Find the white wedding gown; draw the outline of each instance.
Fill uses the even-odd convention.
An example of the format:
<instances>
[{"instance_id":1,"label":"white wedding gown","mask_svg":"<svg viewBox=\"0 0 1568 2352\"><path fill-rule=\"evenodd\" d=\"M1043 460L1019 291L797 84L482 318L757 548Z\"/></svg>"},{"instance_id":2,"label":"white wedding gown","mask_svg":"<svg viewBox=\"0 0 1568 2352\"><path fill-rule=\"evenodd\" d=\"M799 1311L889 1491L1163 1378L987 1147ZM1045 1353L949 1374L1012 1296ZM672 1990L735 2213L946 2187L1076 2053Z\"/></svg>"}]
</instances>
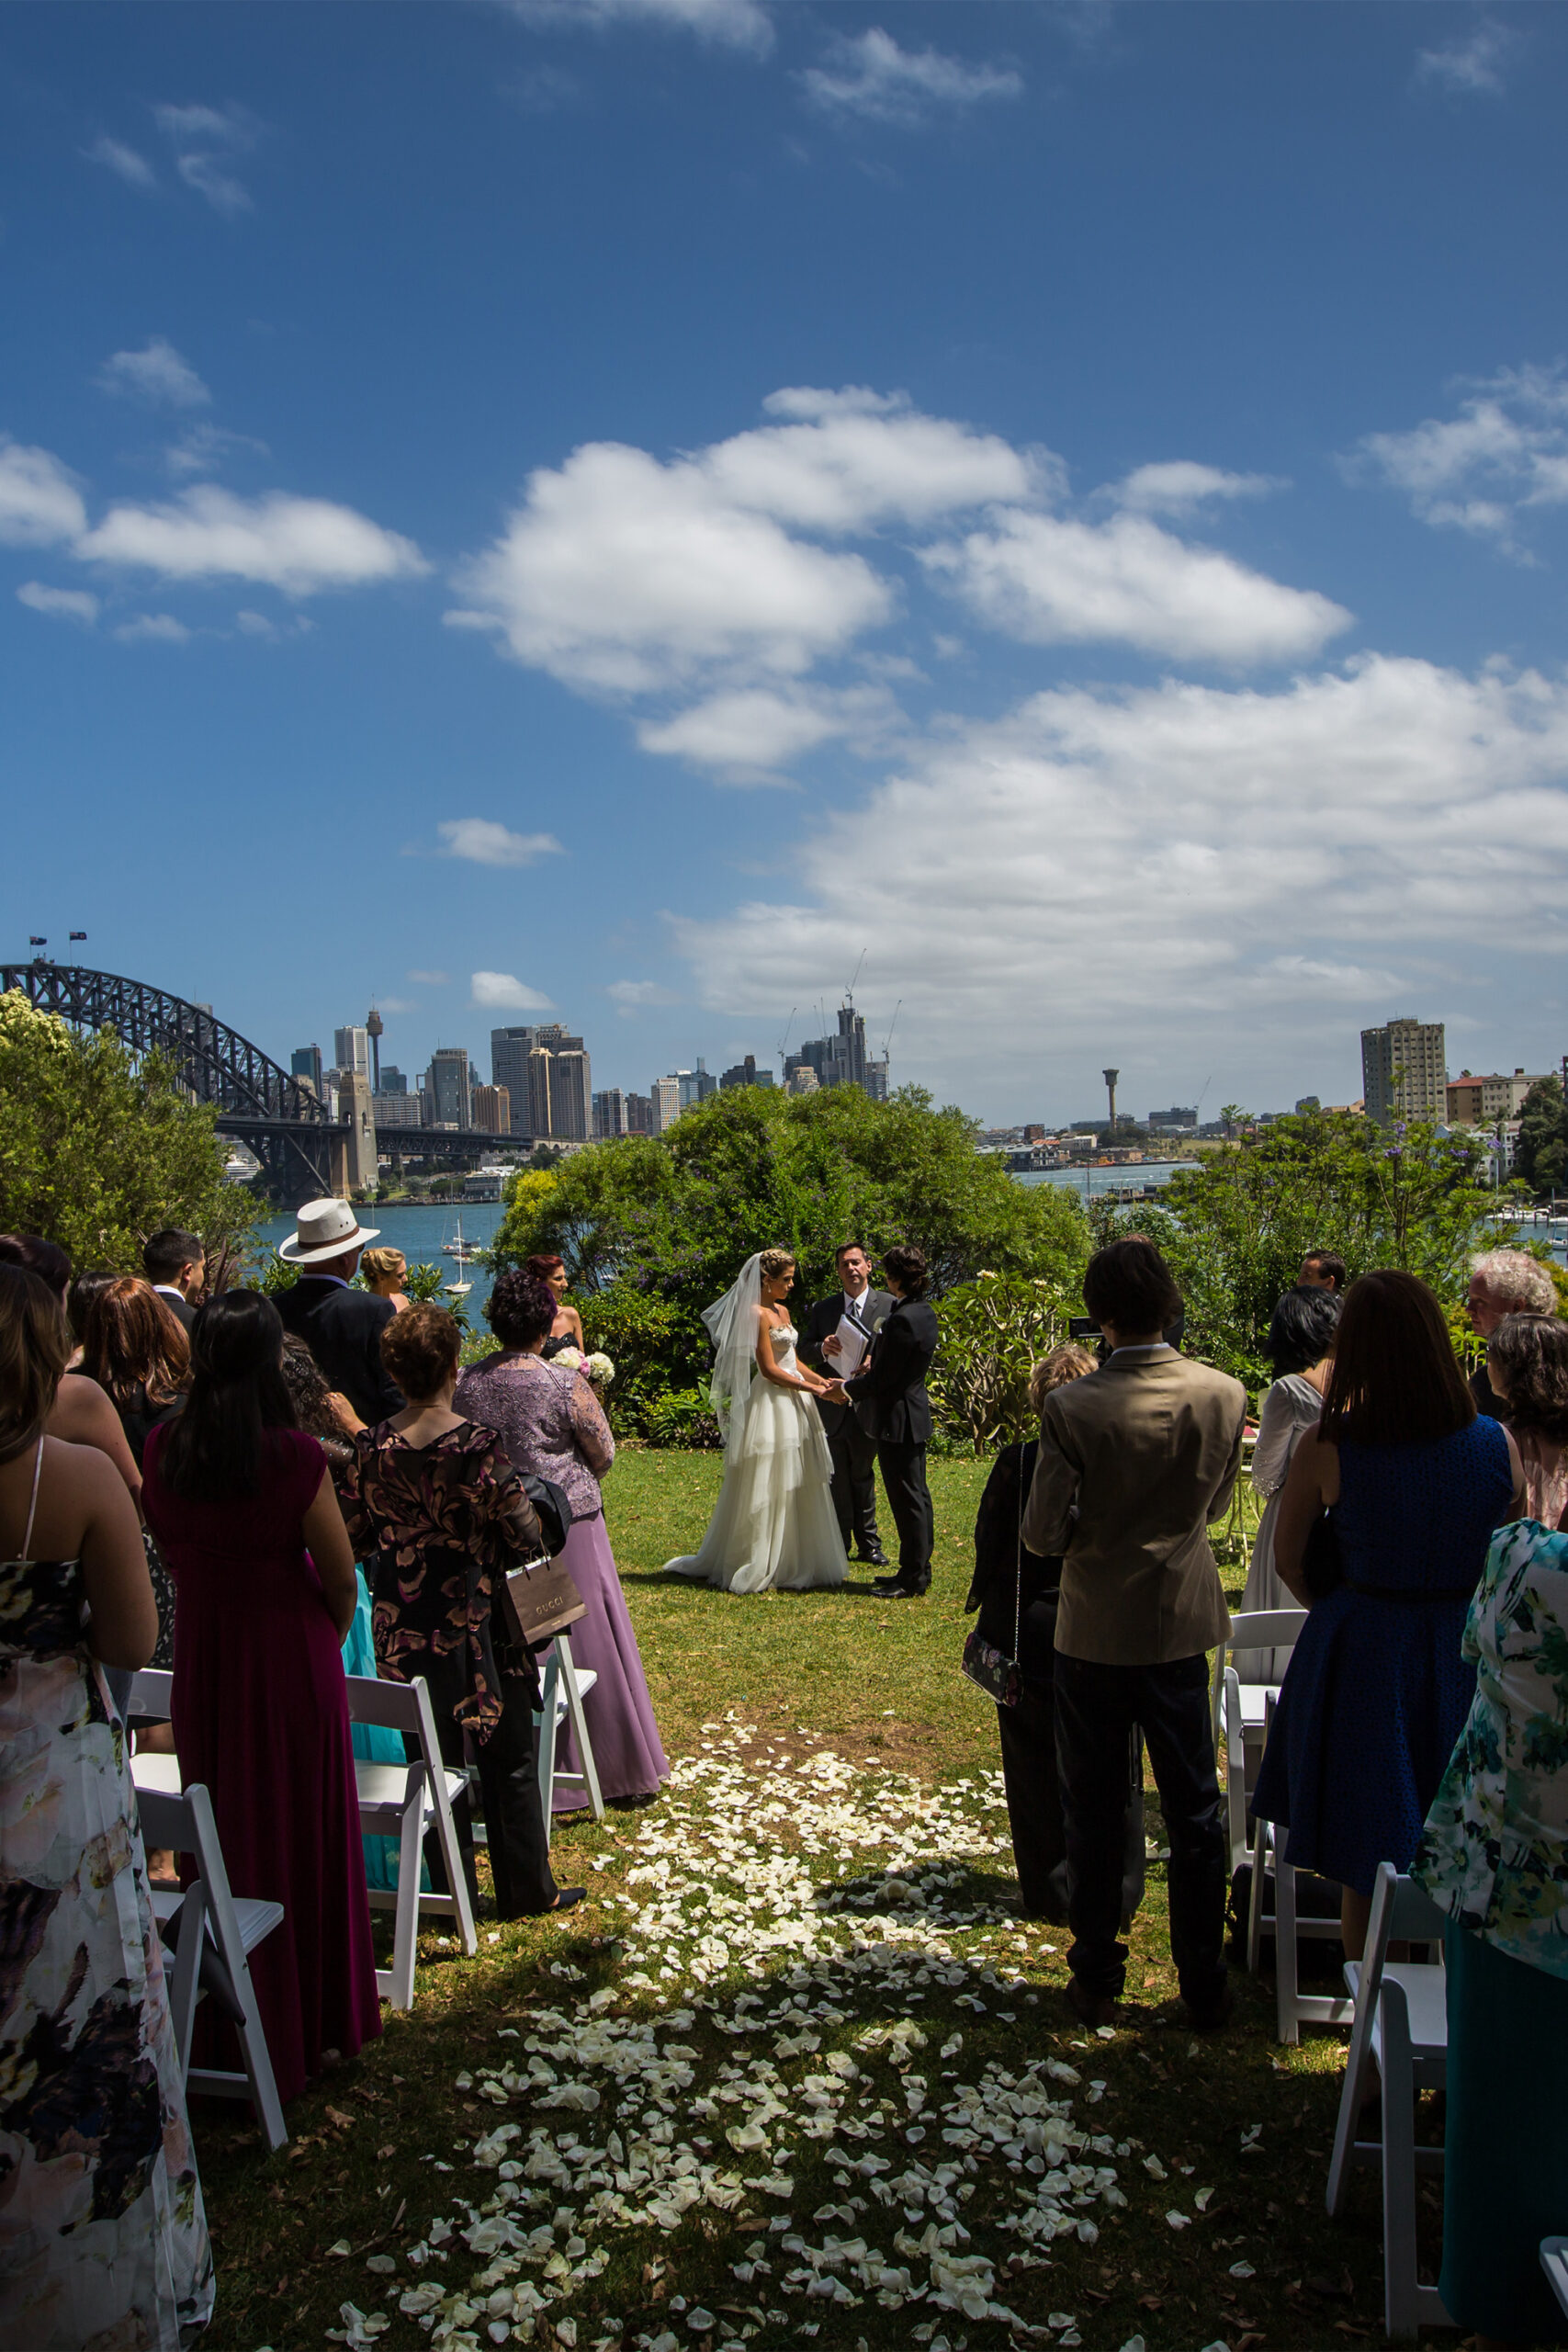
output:
<instances>
[{"instance_id":1,"label":"white wedding gown","mask_svg":"<svg viewBox=\"0 0 1568 2352\"><path fill-rule=\"evenodd\" d=\"M819 1416L811 1395L753 1375L739 1435L728 1450L723 1483L714 1515L698 1553L667 1561L668 1571L735 1593L838 1587L846 1577L847 1559L830 1494L831 1459ZM773 1342L780 1369L795 1371L797 1330L792 1326L774 1329Z\"/></svg>"}]
</instances>

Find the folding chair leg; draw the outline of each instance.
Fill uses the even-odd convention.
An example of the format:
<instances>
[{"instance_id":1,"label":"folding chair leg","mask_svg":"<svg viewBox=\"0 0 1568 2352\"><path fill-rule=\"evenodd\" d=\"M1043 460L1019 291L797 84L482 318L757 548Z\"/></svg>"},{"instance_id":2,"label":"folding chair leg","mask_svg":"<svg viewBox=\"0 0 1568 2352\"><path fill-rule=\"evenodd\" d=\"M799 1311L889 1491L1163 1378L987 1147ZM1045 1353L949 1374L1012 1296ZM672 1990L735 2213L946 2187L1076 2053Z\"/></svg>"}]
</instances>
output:
<instances>
[{"instance_id":1,"label":"folding chair leg","mask_svg":"<svg viewBox=\"0 0 1568 2352\"><path fill-rule=\"evenodd\" d=\"M236 1996L244 2012L244 2022L237 2029L243 2059L255 2114L270 2152L287 2143L288 2135L282 2114L265 2033L259 2023L258 2005L242 1942L220 1935L217 1941Z\"/></svg>"},{"instance_id":2,"label":"folding chair leg","mask_svg":"<svg viewBox=\"0 0 1568 2352\"><path fill-rule=\"evenodd\" d=\"M552 1647L542 1679L542 1715L540 1730L537 1770L544 1829L547 1847L553 1836L553 1788L555 1773L557 1704L559 1675L558 1643Z\"/></svg>"},{"instance_id":3,"label":"folding chair leg","mask_svg":"<svg viewBox=\"0 0 1568 2352\"><path fill-rule=\"evenodd\" d=\"M389 2000L394 2009L412 2010L413 1999L419 1904L423 1860L422 1836L425 1777L423 1766L410 1767L410 1781L403 1811L400 1846L393 1960L390 1971L378 1971L378 1991Z\"/></svg>"},{"instance_id":4,"label":"folding chair leg","mask_svg":"<svg viewBox=\"0 0 1568 2352\"><path fill-rule=\"evenodd\" d=\"M1385 2333L1393 2339L1416 2336L1419 2325L1416 2261L1415 2123L1415 2089L1408 2030L1408 2013L1402 1986L1385 1976L1381 1995L1382 2042L1382 2188L1385 2289Z\"/></svg>"},{"instance_id":5,"label":"folding chair leg","mask_svg":"<svg viewBox=\"0 0 1568 2352\"><path fill-rule=\"evenodd\" d=\"M189 2074L194 2020L199 1995L200 1958L205 1925L205 1894L198 1880L187 1891L176 1917L178 1946L172 1963L172 1978L169 1984L170 2003L175 2042L183 2079ZM170 1958L165 1949L165 1976L170 1977Z\"/></svg>"},{"instance_id":6,"label":"folding chair leg","mask_svg":"<svg viewBox=\"0 0 1568 2352\"><path fill-rule=\"evenodd\" d=\"M1247 1951L1247 1973L1256 1975L1258 1970L1264 1911L1264 1883L1269 1842L1267 1823L1255 1818L1252 1849L1252 1876L1250 1892Z\"/></svg>"},{"instance_id":7,"label":"folding chair leg","mask_svg":"<svg viewBox=\"0 0 1568 2352\"><path fill-rule=\"evenodd\" d=\"M1348 2177L1358 2150L1357 2125L1367 2095L1368 2081L1372 2063L1372 2020L1363 2007L1357 2011L1346 2065L1325 2195L1326 2212L1337 2218L1343 2204ZM1385 2079L1383 2093L1385 2110L1388 2096Z\"/></svg>"},{"instance_id":8,"label":"folding chair leg","mask_svg":"<svg viewBox=\"0 0 1568 2352\"><path fill-rule=\"evenodd\" d=\"M567 1695L569 1717L576 1740L587 1792L595 1822L603 1822L605 1809L601 1792L591 1740L587 1729L581 1694L569 1636L558 1635L556 1645Z\"/></svg>"},{"instance_id":9,"label":"folding chair leg","mask_svg":"<svg viewBox=\"0 0 1568 2352\"><path fill-rule=\"evenodd\" d=\"M466 1871L459 1849L446 1781L446 1774L427 1689L421 1681L419 1701L421 1745L428 1776L427 1788L439 1849L442 1856L455 1919L465 1954L471 1957L477 1952L477 1938Z\"/></svg>"},{"instance_id":10,"label":"folding chair leg","mask_svg":"<svg viewBox=\"0 0 1568 2352\"><path fill-rule=\"evenodd\" d=\"M1284 1856L1283 1841L1275 1841L1275 1959L1277 2020L1277 2040L1293 2047L1300 2040L1298 1965L1294 1873Z\"/></svg>"}]
</instances>

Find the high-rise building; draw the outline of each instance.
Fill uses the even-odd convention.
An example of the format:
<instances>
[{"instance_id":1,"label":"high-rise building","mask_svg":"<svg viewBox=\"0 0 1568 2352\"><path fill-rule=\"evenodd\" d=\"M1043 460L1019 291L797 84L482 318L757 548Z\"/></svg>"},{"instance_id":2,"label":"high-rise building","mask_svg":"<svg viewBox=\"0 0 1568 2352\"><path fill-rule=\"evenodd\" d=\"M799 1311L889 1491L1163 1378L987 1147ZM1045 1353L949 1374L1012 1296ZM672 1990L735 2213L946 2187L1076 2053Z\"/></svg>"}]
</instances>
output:
<instances>
[{"instance_id":1,"label":"high-rise building","mask_svg":"<svg viewBox=\"0 0 1568 2352\"><path fill-rule=\"evenodd\" d=\"M658 1136L665 1133L680 1115L682 1106L678 1075L653 1080L650 1090L652 1122L651 1132Z\"/></svg>"},{"instance_id":2,"label":"high-rise building","mask_svg":"<svg viewBox=\"0 0 1568 2352\"><path fill-rule=\"evenodd\" d=\"M799 1096L818 1091L821 1083L814 1068L807 1062L795 1058L787 1069L785 1083L786 1091L793 1096Z\"/></svg>"},{"instance_id":3,"label":"high-rise building","mask_svg":"<svg viewBox=\"0 0 1568 2352\"><path fill-rule=\"evenodd\" d=\"M369 1078L370 1063L368 1033L364 1026L339 1027L334 1032L334 1063L340 1069Z\"/></svg>"},{"instance_id":4,"label":"high-rise building","mask_svg":"<svg viewBox=\"0 0 1568 2352\"><path fill-rule=\"evenodd\" d=\"M391 1127L417 1127L424 1124L425 1103L422 1092L409 1092L405 1085L401 1091L394 1092L384 1091L372 1095L372 1112L378 1130ZM389 1073L383 1070L383 1081Z\"/></svg>"},{"instance_id":5,"label":"high-rise building","mask_svg":"<svg viewBox=\"0 0 1568 2352\"><path fill-rule=\"evenodd\" d=\"M705 1057L698 1056L694 1070L682 1069L671 1074L676 1079L680 1091L680 1107L683 1111L718 1091L718 1080L706 1069Z\"/></svg>"},{"instance_id":6,"label":"high-rise building","mask_svg":"<svg viewBox=\"0 0 1568 2352\"><path fill-rule=\"evenodd\" d=\"M627 1098L619 1088L595 1091L592 1096L592 1136L595 1140L615 1139L631 1132L627 1116Z\"/></svg>"},{"instance_id":7,"label":"high-rise building","mask_svg":"<svg viewBox=\"0 0 1568 2352\"><path fill-rule=\"evenodd\" d=\"M1446 1052L1444 1023L1423 1023L1406 1016L1361 1032L1364 1103L1367 1116L1382 1125L1409 1119L1447 1121Z\"/></svg>"},{"instance_id":8,"label":"high-rise building","mask_svg":"<svg viewBox=\"0 0 1568 2352\"><path fill-rule=\"evenodd\" d=\"M508 1135L511 1131L511 1109L509 1091L504 1087L488 1086L480 1084L472 1090L472 1124L479 1131L498 1136Z\"/></svg>"},{"instance_id":9,"label":"high-rise building","mask_svg":"<svg viewBox=\"0 0 1568 2352\"><path fill-rule=\"evenodd\" d=\"M297 1078L307 1080L319 1098L322 1095L322 1059L319 1046L311 1045L294 1050L291 1058L291 1074Z\"/></svg>"},{"instance_id":10,"label":"high-rise building","mask_svg":"<svg viewBox=\"0 0 1568 2352\"><path fill-rule=\"evenodd\" d=\"M588 1140L592 1129L591 1061L581 1037L568 1033L560 1023L495 1028L491 1033L492 1083L507 1088L513 1105L513 1132L530 1133L537 1139Z\"/></svg>"},{"instance_id":11,"label":"high-rise building","mask_svg":"<svg viewBox=\"0 0 1568 2352\"><path fill-rule=\"evenodd\" d=\"M465 1047L436 1047L430 1064L428 1091L432 1108L430 1123L436 1125L467 1127L471 1125L471 1081L468 1057Z\"/></svg>"},{"instance_id":12,"label":"high-rise building","mask_svg":"<svg viewBox=\"0 0 1568 2352\"><path fill-rule=\"evenodd\" d=\"M722 1072L719 1083L722 1090L749 1086L773 1086L774 1079L772 1070L760 1069L753 1055L748 1053L741 1061Z\"/></svg>"},{"instance_id":13,"label":"high-rise building","mask_svg":"<svg viewBox=\"0 0 1568 2352\"><path fill-rule=\"evenodd\" d=\"M400 1095L405 1096L409 1093L408 1079L396 1065L387 1065L381 1069L378 1093L388 1096Z\"/></svg>"},{"instance_id":14,"label":"high-rise building","mask_svg":"<svg viewBox=\"0 0 1568 2352\"><path fill-rule=\"evenodd\" d=\"M654 1123L654 1106L651 1097L627 1092L624 1098L626 1123L626 1133L634 1136L651 1136L657 1131Z\"/></svg>"},{"instance_id":15,"label":"high-rise building","mask_svg":"<svg viewBox=\"0 0 1568 2352\"><path fill-rule=\"evenodd\" d=\"M852 1083L860 1085L875 1100L886 1100L888 1089L888 1061L867 1058L863 1018L850 1002L838 1008L836 1035L804 1042L796 1052L784 1057L784 1080L787 1087L793 1075L801 1069L811 1069L819 1086L827 1088Z\"/></svg>"}]
</instances>

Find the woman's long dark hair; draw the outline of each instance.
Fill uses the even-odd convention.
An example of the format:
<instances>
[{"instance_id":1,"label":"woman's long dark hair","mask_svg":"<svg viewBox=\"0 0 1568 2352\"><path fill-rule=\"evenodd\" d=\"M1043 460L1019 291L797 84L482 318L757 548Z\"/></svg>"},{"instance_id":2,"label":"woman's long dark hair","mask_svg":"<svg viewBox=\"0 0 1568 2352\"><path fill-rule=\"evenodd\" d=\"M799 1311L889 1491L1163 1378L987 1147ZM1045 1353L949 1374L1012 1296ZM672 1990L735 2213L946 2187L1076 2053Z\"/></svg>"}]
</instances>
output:
<instances>
[{"instance_id":1,"label":"woman's long dark hair","mask_svg":"<svg viewBox=\"0 0 1568 2352\"><path fill-rule=\"evenodd\" d=\"M1320 1288L1296 1286L1283 1295L1276 1305L1265 1345L1276 1378L1306 1372L1333 1352L1342 1303L1335 1295Z\"/></svg>"},{"instance_id":2,"label":"woman's long dark hair","mask_svg":"<svg viewBox=\"0 0 1568 2352\"><path fill-rule=\"evenodd\" d=\"M192 1383L186 1411L168 1428L158 1461L159 1475L174 1492L188 1499L216 1502L254 1495L259 1488L265 1431L298 1427L296 1411L280 1368L284 1328L272 1300L258 1293L232 1289L209 1301L197 1313L191 1336Z\"/></svg>"},{"instance_id":3,"label":"woman's long dark hair","mask_svg":"<svg viewBox=\"0 0 1568 2352\"><path fill-rule=\"evenodd\" d=\"M1429 1442L1451 1435L1475 1418L1476 1407L1461 1374L1438 1299L1424 1282L1406 1272L1381 1270L1362 1273L1348 1290L1339 1321L1317 1434L1323 1442L1389 1444Z\"/></svg>"}]
</instances>

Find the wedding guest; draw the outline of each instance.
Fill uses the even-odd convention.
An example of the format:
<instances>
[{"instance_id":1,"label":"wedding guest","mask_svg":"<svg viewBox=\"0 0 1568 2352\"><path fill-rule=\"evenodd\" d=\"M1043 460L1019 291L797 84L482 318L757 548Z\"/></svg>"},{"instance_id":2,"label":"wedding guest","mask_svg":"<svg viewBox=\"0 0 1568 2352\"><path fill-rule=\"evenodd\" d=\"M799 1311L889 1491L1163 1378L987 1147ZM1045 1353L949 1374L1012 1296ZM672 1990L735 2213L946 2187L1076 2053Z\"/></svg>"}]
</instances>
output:
<instances>
[{"instance_id":1,"label":"wedding guest","mask_svg":"<svg viewBox=\"0 0 1568 2352\"><path fill-rule=\"evenodd\" d=\"M92 1268L75 1274L70 1283L66 1296L66 1314L74 1344L67 1370L73 1373L79 1370L87 1317L94 1298L107 1285L120 1277L111 1268Z\"/></svg>"},{"instance_id":2,"label":"wedding guest","mask_svg":"<svg viewBox=\"0 0 1568 2352\"><path fill-rule=\"evenodd\" d=\"M35 2352L77 2352L85 2345L186 2345L212 2316L213 2266L124 1743L100 1679L108 1667L129 1675L148 1661L157 1626L135 1512L121 1479L98 1452L52 1439L46 1428L70 1342L58 1296L33 1272L0 1264L0 1909L6 1950L4 2007L0 2010L0 2147L6 2151L6 2199L0 2206L0 2291L9 2344Z\"/></svg>"},{"instance_id":3,"label":"wedding guest","mask_svg":"<svg viewBox=\"0 0 1568 2352\"><path fill-rule=\"evenodd\" d=\"M1348 1958L1360 1958L1378 1863L1407 1871L1426 1816L1474 1694L1474 1667L1461 1657L1461 1634L1495 1527L1524 1510L1524 1477L1514 1442L1495 1420L1476 1415L1435 1295L1413 1274L1382 1270L1361 1274L1346 1297L1318 1429L1299 1438L1275 1530L1275 1565L1285 1586L1309 1611L1285 1673L1253 1801L1255 1815L1290 1829L1285 1859L1340 1883L1342 1939ZM1326 1510L1336 1534L1343 1580L1315 1599L1305 1568L1309 1533Z\"/></svg>"},{"instance_id":4,"label":"wedding guest","mask_svg":"<svg viewBox=\"0 0 1568 2352\"><path fill-rule=\"evenodd\" d=\"M1022 1544L1022 1521L1039 1449L1039 1439L1001 1448L987 1482L975 1527L976 1567L964 1611L979 1611L976 1633L993 1647L1019 1663L1017 1702L997 1706L1004 1782L1023 1916L1066 1924L1070 1889L1055 1745L1055 1641L1062 1557L1040 1558ZM1071 1344L1057 1347L1032 1370L1028 1390L1031 1411L1038 1419L1047 1395L1096 1369L1095 1355ZM1128 1920L1141 1902L1145 1871L1141 1769L1133 1775L1133 1796L1128 1807L1122 1902L1122 1918ZM1134 1733L1140 1763L1142 1742Z\"/></svg>"},{"instance_id":5,"label":"wedding guest","mask_svg":"<svg viewBox=\"0 0 1568 2352\"><path fill-rule=\"evenodd\" d=\"M1303 1256L1297 1278L1297 1286L1322 1290L1342 1300L1348 1283L1348 1271L1343 1258L1331 1251L1313 1249Z\"/></svg>"},{"instance_id":6,"label":"wedding guest","mask_svg":"<svg viewBox=\"0 0 1568 2352\"><path fill-rule=\"evenodd\" d=\"M588 1614L570 1629L574 1661L599 1678L586 1702L601 1794L610 1801L655 1796L669 1775L637 1645L607 1534L600 1484L613 1464L615 1445L602 1407L581 1371L547 1363L543 1356L556 1317L556 1294L526 1272L502 1274L484 1310L502 1349L464 1373L457 1387L454 1408L499 1432L510 1460L521 1474L550 1478L565 1491L573 1515L561 1559L581 1593ZM552 1798L555 1811L577 1810L588 1802L585 1789L558 1783ZM583 1767L569 1724L563 1729L559 1769L580 1776Z\"/></svg>"},{"instance_id":7,"label":"wedding guest","mask_svg":"<svg viewBox=\"0 0 1568 2352\"><path fill-rule=\"evenodd\" d=\"M403 1251L390 1247L372 1247L360 1252L360 1270L367 1290L374 1296L389 1300L395 1312L401 1312L411 1303L403 1286L407 1277L407 1261Z\"/></svg>"},{"instance_id":8,"label":"wedding guest","mask_svg":"<svg viewBox=\"0 0 1568 2352\"><path fill-rule=\"evenodd\" d=\"M204 1246L199 1238L180 1228L166 1227L152 1234L143 1245L142 1261L147 1280L188 1333L193 1323L206 1272Z\"/></svg>"},{"instance_id":9,"label":"wedding guest","mask_svg":"<svg viewBox=\"0 0 1568 2352\"><path fill-rule=\"evenodd\" d=\"M1562 2125L1568 2100L1568 1757L1562 1735L1568 1702L1568 1540L1529 1518L1495 1533L1463 1634L1463 1657L1477 1668L1474 1700L1421 1832L1410 1872L1449 1914L1445 1948L1448 2024L1441 2298L1452 2323L1482 2344L1542 2345L1562 2341L1563 2320L1537 2258L1541 2238L1560 2232L1568 2202L1568 2157Z\"/></svg>"},{"instance_id":10,"label":"wedding guest","mask_svg":"<svg viewBox=\"0 0 1568 2352\"><path fill-rule=\"evenodd\" d=\"M171 1716L183 1779L208 1786L233 1893L283 1904L285 1922L251 1955L251 1969L281 2100L288 2101L320 2073L328 2051L348 2058L381 2030L341 1649L356 1601L354 1560L321 1445L299 1429L280 1366L285 1335L274 1303L257 1293L229 1290L204 1306L192 1330L192 1383L185 1412L148 1435L145 1453L145 1511L175 1578L179 1601ZM231 2049L232 2029L222 2025L219 2038Z\"/></svg>"},{"instance_id":11,"label":"wedding guest","mask_svg":"<svg viewBox=\"0 0 1568 2352\"><path fill-rule=\"evenodd\" d=\"M581 1902L583 1888L558 1890L551 1872L538 1788L536 1711L542 1694L533 1656L509 1639L494 1602L505 1569L541 1549L538 1520L493 1428L481 1425L453 1409L462 1335L453 1317L432 1303L418 1302L389 1323L380 1340L389 1374L411 1401L389 1420L358 1432L344 1485L344 1513L355 1548L377 1555L373 1586L376 1648L381 1675L395 1681L425 1677L444 1759L461 1767L466 1733L475 1743L498 1916L504 1919L533 1916ZM453 1808L471 1897L479 1899L471 1820L466 1791ZM439 1854L427 1840L426 1856L435 1884L445 1887Z\"/></svg>"},{"instance_id":12,"label":"wedding guest","mask_svg":"<svg viewBox=\"0 0 1568 2352\"><path fill-rule=\"evenodd\" d=\"M1568 1510L1568 1324L1554 1316L1519 1314L1504 1317L1489 1337L1486 1369L1493 1393L1501 1400L1503 1421L1517 1443L1525 1476L1529 1517L1556 1530Z\"/></svg>"},{"instance_id":13,"label":"wedding guest","mask_svg":"<svg viewBox=\"0 0 1568 2352\"><path fill-rule=\"evenodd\" d=\"M1297 1605L1274 1569L1273 1553L1280 1502L1291 1460L1301 1435L1317 1425L1342 1303L1337 1290L1304 1283L1285 1294L1277 1304L1264 1347L1276 1375L1263 1401L1251 1471L1253 1489L1264 1503L1241 1604L1243 1612L1290 1610ZM1269 1650L1237 1650L1234 1661L1243 1680L1275 1683L1283 1670L1283 1654Z\"/></svg>"},{"instance_id":14,"label":"wedding guest","mask_svg":"<svg viewBox=\"0 0 1568 2352\"><path fill-rule=\"evenodd\" d=\"M1557 1313L1556 1291L1547 1266L1526 1251L1500 1249L1476 1254L1472 1258L1466 1303L1471 1322L1479 1338L1488 1340L1506 1315L1519 1314L1551 1317ZM1492 1386L1484 1362L1470 1375L1470 1390L1479 1413L1499 1420L1506 1419L1504 1400Z\"/></svg>"},{"instance_id":15,"label":"wedding guest","mask_svg":"<svg viewBox=\"0 0 1568 2352\"><path fill-rule=\"evenodd\" d=\"M567 1280L563 1258L555 1253L536 1253L525 1259L522 1271L548 1286L555 1302L555 1312L543 1351L547 1361L569 1346L586 1355L587 1351L580 1312L566 1300Z\"/></svg>"},{"instance_id":16,"label":"wedding guest","mask_svg":"<svg viewBox=\"0 0 1568 2352\"><path fill-rule=\"evenodd\" d=\"M1068 2002L1077 2018L1095 2027L1110 2023L1124 1982L1127 1946L1117 1939L1133 1724L1141 1725L1158 1790L1168 1843L1171 1952L1192 2024L1202 2031L1224 2026L1232 2013L1224 1951L1227 1852L1212 1728L1207 1654L1230 1623L1206 1527L1228 1510L1239 1466L1247 1398L1239 1382L1179 1354L1162 1336L1181 1312L1181 1295L1160 1253L1145 1238L1125 1238L1096 1251L1084 1276L1083 1298L1111 1351L1097 1371L1044 1396L1038 1461L1024 1516L1023 1543L1040 1555L1065 1555L1057 1614L1055 1708L1071 1893Z\"/></svg>"},{"instance_id":17,"label":"wedding guest","mask_svg":"<svg viewBox=\"0 0 1568 2352\"><path fill-rule=\"evenodd\" d=\"M183 1409L189 1375L189 1347L186 1326L145 1281L120 1275L101 1287L92 1302L84 1340L82 1372L102 1387L117 1415L139 1472L142 1470L147 1436ZM159 1637L150 1664L165 1671L173 1666L176 1597L174 1584L151 1531L144 1530L148 1568L159 1617ZM173 1741L155 1725L139 1736L141 1744L159 1752L172 1752Z\"/></svg>"},{"instance_id":18,"label":"wedding guest","mask_svg":"<svg viewBox=\"0 0 1568 2352\"><path fill-rule=\"evenodd\" d=\"M385 1368L378 1343L395 1311L390 1300L350 1288L364 1247L375 1239L378 1228L361 1228L350 1203L329 1196L302 1204L296 1212L296 1233L278 1246L278 1258L304 1270L293 1286L277 1294L276 1304L284 1327L309 1345L330 1386L347 1397L360 1419L367 1425L399 1410L403 1401Z\"/></svg>"},{"instance_id":19,"label":"wedding guest","mask_svg":"<svg viewBox=\"0 0 1568 2352\"><path fill-rule=\"evenodd\" d=\"M62 1442L93 1446L109 1457L134 1499L141 1498L141 1474L114 1409L97 1383L76 1373L65 1372L59 1379L47 1432ZM20 1266L40 1276L63 1310L73 1280L70 1257L62 1249L46 1238L29 1235L0 1235L0 1263Z\"/></svg>"}]
</instances>

